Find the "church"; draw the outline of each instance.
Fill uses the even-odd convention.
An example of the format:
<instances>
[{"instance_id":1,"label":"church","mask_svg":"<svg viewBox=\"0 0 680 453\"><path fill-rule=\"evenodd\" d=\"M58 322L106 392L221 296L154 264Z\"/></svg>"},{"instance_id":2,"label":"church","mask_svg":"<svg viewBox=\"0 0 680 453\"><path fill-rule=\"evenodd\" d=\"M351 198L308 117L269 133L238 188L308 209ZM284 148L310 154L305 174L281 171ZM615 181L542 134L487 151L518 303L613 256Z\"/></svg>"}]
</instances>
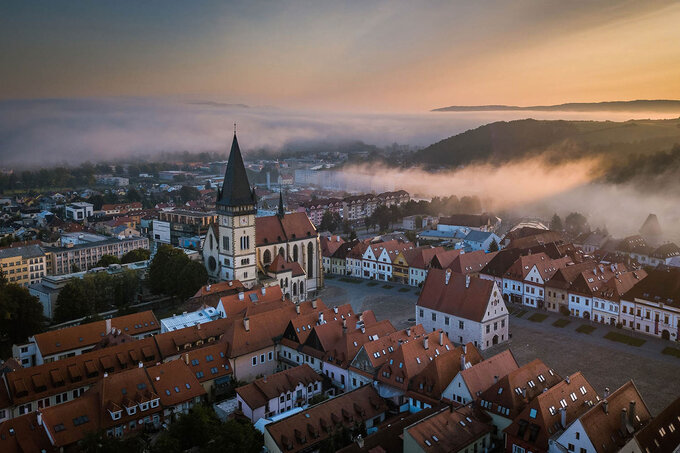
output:
<instances>
[{"instance_id":1,"label":"church","mask_svg":"<svg viewBox=\"0 0 680 453\"><path fill-rule=\"evenodd\" d=\"M276 281L281 287L283 294L296 303L314 296L323 284L319 235L305 212L284 213L283 198L280 194L278 213L272 216L257 217L257 200L254 187L250 186L237 138L235 133L233 140L222 187L218 190L216 207L218 222L209 228L203 246L203 259L210 278L214 281L238 280L249 289L258 284L268 285Z\"/></svg>"}]
</instances>

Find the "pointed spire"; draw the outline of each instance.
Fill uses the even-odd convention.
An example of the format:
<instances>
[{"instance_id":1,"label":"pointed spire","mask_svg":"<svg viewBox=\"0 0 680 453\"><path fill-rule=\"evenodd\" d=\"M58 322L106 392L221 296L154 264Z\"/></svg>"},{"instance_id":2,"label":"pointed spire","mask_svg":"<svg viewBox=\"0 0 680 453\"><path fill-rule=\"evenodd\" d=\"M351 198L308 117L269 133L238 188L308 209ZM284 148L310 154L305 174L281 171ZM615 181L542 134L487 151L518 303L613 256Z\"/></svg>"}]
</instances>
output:
<instances>
[{"instance_id":1,"label":"pointed spire","mask_svg":"<svg viewBox=\"0 0 680 453\"><path fill-rule=\"evenodd\" d=\"M234 135L225 174L224 180L217 203L218 207L222 206L231 208L236 207L251 206L255 204L254 196L249 183L245 167L237 139L236 134Z\"/></svg>"},{"instance_id":2,"label":"pointed spire","mask_svg":"<svg viewBox=\"0 0 680 453\"><path fill-rule=\"evenodd\" d=\"M283 201L282 192L280 189L280 196L279 200L278 211L277 215L281 218L283 218L285 214Z\"/></svg>"}]
</instances>

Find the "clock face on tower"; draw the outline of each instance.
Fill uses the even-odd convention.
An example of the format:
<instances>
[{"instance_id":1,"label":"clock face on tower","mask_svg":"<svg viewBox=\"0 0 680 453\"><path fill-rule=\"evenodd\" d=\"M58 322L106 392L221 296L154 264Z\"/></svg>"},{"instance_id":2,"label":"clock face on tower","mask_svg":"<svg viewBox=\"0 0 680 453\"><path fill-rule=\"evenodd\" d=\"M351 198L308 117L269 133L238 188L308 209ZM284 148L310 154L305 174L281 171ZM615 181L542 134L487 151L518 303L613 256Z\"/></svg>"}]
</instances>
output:
<instances>
[{"instance_id":1,"label":"clock face on tower","mask_svg":"<svg viewBox=\"0 0 680 453\"><path fill-rule=\"evenodd\" d=\"M247 225L248 221L248 218L246 217L242 217L240 220L240 224L243 225Z\"/></svg>"}]
</instances>

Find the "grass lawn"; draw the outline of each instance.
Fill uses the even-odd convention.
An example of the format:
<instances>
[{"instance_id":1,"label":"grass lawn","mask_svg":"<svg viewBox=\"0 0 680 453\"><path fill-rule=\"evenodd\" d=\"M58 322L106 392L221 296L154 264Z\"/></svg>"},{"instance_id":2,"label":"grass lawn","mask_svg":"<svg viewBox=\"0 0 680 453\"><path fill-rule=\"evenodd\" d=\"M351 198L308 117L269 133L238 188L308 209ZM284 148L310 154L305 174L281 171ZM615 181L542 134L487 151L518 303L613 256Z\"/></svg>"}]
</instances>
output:
<instances>
[{"instance_id":1,"label":"grass lawn","mask_svg":"<svg viewBox=\"0 0 680 453\"><path fill-rule=\"evenodd\" d=\"M377 286L378 284L377 282L371 281L367 283L367 286L374 287L372 286Z\"/></svg>"},{"instance_id":2,"label":"grass lawn","mask_svg":"<svg viewBox=\"0 0 680 453\"><path fill-rule=\"evenodd\" d=\"M632 346L639 347L644 344L646 340L633 337L614 331L610 331L603 337L609 340L627 344Z\"/></svg>"},{"instance_id":3,"label":"grass lawn","mask_svg":"<svg viewBox=\"0 0 680 453\"><path fill-rule=\"evenodd\" d=\"M680 349L672 347L667 347L662 350L662 354L675 356L676 357L680 358Z\"/></svg>"},{"instance_id":4,"label":"grass lawn","mask_svg":"<svg viewBox=\"0 0 680 453\"><path fill-rule=\"evenodd\" d=\"M559 319L552 323L552 325L556 327L563 328L569 324L570 324L571 321L567 319Z\"/></svg>"},{"instance_id":5,"label":"grass lawn","mask_svg":"<svg viewBox=\"0 0 680 453\"><path fill-rule=\"evenodd\" d=\"M398 292L403 292L401 293L408 292L410 291L410 288L407 288L403 287L398 290Z\"/></svg>"},{"instance_id":6,"label":"grass lawn","mask_svg":"<svg viewBox=\"0 0 680 453\"><path fill-rule=\"evenodd\" d=\"M391 285L386 284L381 287L384 289L391 289L394 287Z\"/></svg>"},{"instance_id":7,"label":"grass lawn","mask_svg":"<svg viewBox=\"0 0 680 453\"><path fill-rule=\"evenodd\" d=\"M549 316L546 314L538 313L534 313L527 319L533 322L542 322Z\"/></svg>"},{"instance_id":8,"label":"grass lawn","mask_svg":"<svg viewBox=\"0 0 680 453\"><path fill-rule=\"evenodd\" d=\"M519 310L515 312L514 315L519 318L523 317L527 312L527 310Z\"/></svg>"},{"instance_id":9,"label":"grass lawn","mask_svg":"<svg viewBox=\"0 0 680 453\"><path fill-rule=\"evenodd\" d=\"M592 332L596 330L596 328L592 326L585 324L581 324L576 330L577 332L587 334L591 334Z\"/></svg>"},{"instance_id":10,"label":"grass lawn","mask_svg":"<svg viewBox=\"0 0 680 453\"><path fill-rule=\"evenodd\" d=\"M340 281L348 283L361 284L362 282L362 280L354 279L345 277L341 277L343 278L340 278Z\"/></svg>"}]
</instances>

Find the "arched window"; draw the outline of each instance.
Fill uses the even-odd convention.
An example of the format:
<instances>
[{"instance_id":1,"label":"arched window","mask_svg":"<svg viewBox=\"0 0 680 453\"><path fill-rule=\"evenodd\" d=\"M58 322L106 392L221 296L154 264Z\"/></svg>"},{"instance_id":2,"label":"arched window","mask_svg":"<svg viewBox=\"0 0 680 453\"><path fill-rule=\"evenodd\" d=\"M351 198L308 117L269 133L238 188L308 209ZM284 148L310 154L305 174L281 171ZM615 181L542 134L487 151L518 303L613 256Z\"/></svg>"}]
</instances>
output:
<instances>
[{"instance_id":1,"label":"arched window","mask_svg":"<svg viewBox=\"0 0 680 453\"><path fill-rule=\"evenodd\" d=\"M313 274L314 272L314 249L312 244L311 241L308 245L308 261L307 265L308 267L307 274L307 278L314 278Z\"/></svg>"},{"instance_id":2,"label":"arched window","mask_svg":"<svg viewBox=\"0 0 680 453\"><path fill-rule=\"evenodd\" d=\"M263 263L266 265L270 263L271 261L271 253L269 250L265 250L263 256Z\"/></svg>"},{"instance_id":3,"label":"arched window","mask_svg":"<svg viewBox=\"0 0 680 453\"><path fill-rule=\"evenodd\" d=\"M298 260L298 247L296 243L293 247L293 261L297 262Z\"/></svg>"},{"instance_id":4,"label":"arched window","mask_svg":"<svg viewBox=\"0 0 680 453\"><path fill-rule=\"evenodd\" d=\"M289 281L288 283L288 278L286 278L285 281L285 286L288 287Z\"/></svg>"},{"instance_id":5,"label":"arched window","mask_svg":"<svg viewBox=\"0 0 680 453\"><path fill-rule=\"evenodd\" d=\"M283 247L280 247L279 250L279 255L283 257L285 257L284 251Z\"/></svg>"},{"instance_id":6,"label":"arched window","mask_svg":"<svg viewBox=\"0 0 680 453\"><path fill-rule=\"evenodd\" d=\"M304 293L304 284L301 280L299 283L299 291L300 295L303 295Z\"/></svg>"},{"instance_id":7,"label":"arched window","mask_svg":"<svg viewBox=\"0 0 680 453\"><path fill-rule=\"evenodd\" d=\"M210 235L209 236L209 245L211 251L213 248L213 238L212 234Z\"/></svg>"},{"instance_id":8,"label":"arched window","mask_svg":"<svg viewBox=\"0 0 680 453\"><path fill-rule=\"evenodd\" d=\"M293 296L296 296L297 294L297 285L294 283L293 282L292 288Z\"/></svg>"}]
</instances>

